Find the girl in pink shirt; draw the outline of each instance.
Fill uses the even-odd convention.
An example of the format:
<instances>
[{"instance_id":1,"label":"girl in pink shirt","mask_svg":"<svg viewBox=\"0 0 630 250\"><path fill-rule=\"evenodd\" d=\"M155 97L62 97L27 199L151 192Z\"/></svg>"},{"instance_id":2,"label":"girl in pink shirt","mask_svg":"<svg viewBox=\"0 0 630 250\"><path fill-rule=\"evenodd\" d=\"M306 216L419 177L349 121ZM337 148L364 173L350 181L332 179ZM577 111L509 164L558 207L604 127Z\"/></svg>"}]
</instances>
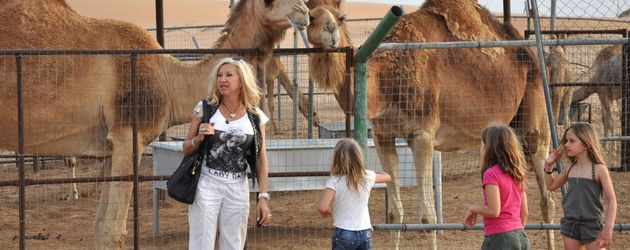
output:
<instances>
[{"instance_id":1,"label":"girl in pink shirt","mask_svg":"<svg viewBox=\"0 0 630 250\"><path fill-rule=\"evenodd\" d=\"M525 181L527 169L526 162L519 142L512 129L504 125L497 125L493 124L484 129L481 136L481 144L480 151L482 162L482 184L484 201L483 205L474 205L469 208L464 223L468 226L474 226L478 215L483 216L485 237L481 249L529 249L529 242L523 226L526 222L528 213Z\"/></svg>"}]
</instances>

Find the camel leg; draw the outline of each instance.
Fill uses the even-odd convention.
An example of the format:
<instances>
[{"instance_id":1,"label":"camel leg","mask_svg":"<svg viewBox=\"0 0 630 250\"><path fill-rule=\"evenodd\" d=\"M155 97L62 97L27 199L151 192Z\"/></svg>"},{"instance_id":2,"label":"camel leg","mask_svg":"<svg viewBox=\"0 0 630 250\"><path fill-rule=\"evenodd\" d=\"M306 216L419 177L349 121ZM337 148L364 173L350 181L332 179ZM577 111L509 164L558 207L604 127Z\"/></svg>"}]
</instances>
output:
<instances>
[{"instance_id":1,"label":"camel leg","mask_svg":"<svg viewBox=\"0 0 630 250\"><path fill-rule=\"evenodd\" d=\"M602 92L598 92L598 93L600 100L602 111L602 120L604 127L604 135L607 136L613 135L614 131L614 123L611 108L611 100L610 95L608 91L600 91Z\"/></svg>"},{"instance_id":2,"label":"camel leg","mask_svg":"<svg viewBox=\"0 0 630 250\"><path fill-rule=\"evenodd\" d=\"M602 121L604 128L604 136L612 136L614 133L614 123L613 116L611 108L612 100L611 94L607 89L599 92L598 93L600 100L602 111ZM614 142L608 141L605 141L601 143L604 149L608 154L606 155L614 155L615 149ZM612 162L610 158L606 157L608 162Z\"/></svg>"},{"instance_id":3,"label":"camel leg","mask_svg":"<svg viewBox=\"0 0 630 250\"><path fill-rule=\"evenodd\" d=\"M278 83L281 84L291 99L295 101L296 99L294 95L294 91L295 91L293 83L286 74L283 70L280 70L278 74ZM298 88L298 107L300 111L304 117L308 117L308 100ZM319 118L317 112L313 111L313 126L318 126L319 122Z\"/></svg>"},{"instance_id":4,"label":"camel leg","mask_svg":"<svg viewBox=\"0 0 630 250\"><path fill-rule=\"evenodd\" d=\"M388 199L389 207L393 208L393 219L390 223L403 223L404 213L400 193L400 189L398 165L399 160L395 146L395 138L392 136L386 136L375 132L373 135L374 137L375 148L383 170L389 174L392 178L391 182L387 184L387 189L389 200ZM400 231L393 231L391 235L393 239L395 248L397 249L400 241ZM374 128L378 126L377 124L373 124Z\"/></svg>"},{"instance_id":5,"label":"camel leg","mask_svg":"<svg viewBox=\"0 0 630 250\"><path fill-rule=\"evenodd\" d=\"M544 97L542 85L539 81L534 83L528 83L523 102L523 123L524 135L523 139L524 149L532 164L536 175L537 182L541 196L541 210L543 217L544 223L553 223L555 216L555 205L553 193L548 191L544 182L544 171L543 173L544 161L548 155L550 144L550 132L545 105L539 105L542 101ZM555 249L554 242L554 232L551 230L547 230L547 247L551 250Z\"/></svg>"},{"instance_id":6,"label":"camel leg","mask_svg":"<svg viewBox=\"0 0 630 250\"><path fill-rule=\"evenodd\" d=\"M275 107L274 102L274 95L275 81L272 77L272 79L267 79L267 85L266 83L267 89L266 88L267 100L267 104L269 111L269 120L271 124L271 128L274 135L278 133L278 128L276 123L274 120L274 111Z\"/></svg>"},{"instance_id":7,"label":"camel leg","mask_svg":"<svg viewBox=\"0 0 630 250\"><path fill-rule=\"evenodd\" d=\"M76 176L76 167L77 161L76 157L66 157L65 159L64 157L64 162L67 168L68 174L68 178L75 178ZM66 193L62 199L65 200L79 200L77 187L76 183L69 183L67 188L68 188Z\"/></svg>"},{"instance_id":8,"label":"camel leg","mask_svg":"<svg viewBox=\"0 0 630 250\"><path fill-rule=\"evenodd\" d=\"M133 184L130 182L104 182L102 187L102 191L96 217L95 229L96 249L121 249L124 243L127 232L126 228L128 211ZM115 128L110 131L107 138L112 148L111 169L105 169L104 176L127 176L132 174L132 164L133 156L132 147L133 143L132 130L129 126L122 128ZM142 148L137 153L141 155ZM140 158L134 159L139 162ZM141 145L141 142L137 142Z\"/></svg>"},{"instance_id":9,"label":"camel leg","mask_svg":"<svg viewBox=\"0 0 630 250\"><path fill-rule=\"evenodd\" d=\"M570 124L569 111L571 103L573 93L573 89L569 87L565 87L565 91L562 99L561 106L561 111L559 115L559 119L558 124L564 125L568 125Z\"/></svg>"},{"instance_id":10,"label":"camel leg","mask_svg":"<svg viewBox=\"0 0 630 250\"><path fill-rule=\"evenodd\" d=\"M579 87L575 89L572 91L571 104L577 104L586 99L595 92L594 87L586 87L582 86L584 87ZM578 111L575 109L570 109L570 116L572 117L576 117L573 121L579 121L581 117L577 117L577 115Z\"/></svg>"},{"instance_id":11,"label":"camel leg","mask_svg":"<svg viewBox=\"0 0 630 250\"><path fill-rule=\"evenodd\" d=\"M429 132L424 131L415 134L415 137L408 141L408 142L413 154L416 172L417 185L417 189L420 201L419 212L421 223L426 224L436 224L436 218L433 185L433 170L432 166L433 158L433 134ZM429 249L437 249L436 234L436 230L429 230Z\"/></svg>"},{"instance_id":12,"label":"camel leg","mask_svg":"<svg viewBox=\"0 0 630 250\"><path fill-rule=\"evenodd\" d=\"M562 88L557 87L552 89L551 94L552 110L554 119L555 119L556 124L560 124L559 119L559 115L561 106L562 96Z\"/></svg>"}]
</instances>

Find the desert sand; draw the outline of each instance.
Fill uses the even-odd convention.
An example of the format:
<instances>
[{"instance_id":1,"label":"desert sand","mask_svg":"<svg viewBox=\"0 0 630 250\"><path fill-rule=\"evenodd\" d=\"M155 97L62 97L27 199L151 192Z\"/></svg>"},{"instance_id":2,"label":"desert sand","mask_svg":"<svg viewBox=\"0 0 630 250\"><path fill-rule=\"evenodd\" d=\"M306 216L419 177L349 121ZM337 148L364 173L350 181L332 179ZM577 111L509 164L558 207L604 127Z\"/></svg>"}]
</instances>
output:
<instances>
[{"instance_id":1,"label":"desert sand","mask_svg":"<svg viewBox=\"0 0 630 250\"><path fill-rule=\"evenodd\" d=\"M26 220L27 249L94 249L93 221L100 194L100 183L79 184L80 199L76 201L67 201L59 199L65 192L65 185L43 185L31 186L26 189L27 195ZM331 220L318 218L314 206L321 195L319 191L274 192L270 206L275 218L271 227L257 229L250 220L248 249L325 249L330 247ZM139 243L142 249L185 249L187 244L186 206L167 198L160 201L160 235L153 237L152 182L143 182L140 186ZM444 175L444 223L461 223L465 207L481 200L476 152L466 152L443 153ZM155 0L67 0L68 4L81 15L97 18L107 18L127 21L144 28L155 28ZM229 14L228 1L208 0L164 0L164 27L223 24ZM0 207L0 249L18 249L18 224L17 187L1 188L0 200L6 201ZM440 249L474 249L481 245L483 238L481 231L447 231L437 239ZM614 173L613 177L618 196L619 208L618 223L628 223L630 216L626 211L630 208L626 193L630 191L629 173ZM348 18L382 17L391 6L386 4L349 3L344 6ZM66 170L61 161L48 162L49 170L33 173L31 165L27 165L27 178L40 179L65 178ZM370 203L370 208L374 224L385 223L385 206L384 189L374 190ZM530 223L542 222L542 216L538 205L540 201L533 174L529 174L529 189ZM425 235L420 232L408 231L403 234L401 249L420 249L426 247ZM417 207L417 194L409 187L405 191L406 223L418 222ZM99 176L102 169L102 162L91 159L83 159L79 162L77 177ZM191 47L190 36L198 33L179 31L167 36L167 47ZM375 234L374 249L390 249L392 240L389 232L378 230ZM630 232L614 232L615 242L611 249L625 249L630 243ZM533 230L529 232L532 249L542 249L546 241L542 231ZM17 170L12 164L4 164L0 172L0 180L17 179ZM362 38L366 36L374 23L371 22L351 32L356 45L360 45ZM133 247L132 207L130 208L126 250ZM144 175L152 175L152 158L145 157L139 171ZM209 35L202 38L202 46L207 47L217 38ZM601 110L594 104L593 121L599 123ZM521 31L527 26L521 18L512 20ZM561 235L556 231L556 249L562 249ZM557 192L556 214L561 215L560 198ZM403 6L408 13L414 10L419 6ZM176 35L186 40L177 44ZM560 25L576 25L567 21ZM336 109L336 104L330 99L331 105ZM328 116L329 120L340 118ZM282 110L291 110L286 105Z\"/></svg>"},{"instance_id":2,"label":"desert sand","mask_svg":"<svg viewBox=\"0 0 630 250\"><path fill-rule=\"evenodd\" d=\"M130 1L120 0L103 1L97 0L68 0L67 3L76 11L85 16L97 18L107 18L123 20L133 23L145 28L155 28L155 0L134 0ZM164 27L218 24L224 23L227 19L229 12L229 1L207 0L179 0L175 1L163 1L164 7ZM392 5L386 4L360 3L347 3L344 5L348 17L353 18L382 17ZM404 6L405 11L409 12L417 9L420 6Z\"/></svg>"}]
</instances>

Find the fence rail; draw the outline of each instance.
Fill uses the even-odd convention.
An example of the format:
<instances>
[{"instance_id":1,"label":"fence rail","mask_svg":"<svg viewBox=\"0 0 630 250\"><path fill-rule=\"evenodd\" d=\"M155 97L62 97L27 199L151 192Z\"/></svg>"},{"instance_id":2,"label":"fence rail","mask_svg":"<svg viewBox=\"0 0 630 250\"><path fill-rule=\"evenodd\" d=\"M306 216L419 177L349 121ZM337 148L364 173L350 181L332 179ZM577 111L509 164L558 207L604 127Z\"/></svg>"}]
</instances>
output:
<instances>
[{"instance_id":1,"label":"fence rail","mask_svg":"<svg viewBox=\"0 0 630 250\"><path fill-rule=\"evenodd\" d=\"M390 230L413 231L438 230L483 230L484 228L483 224L476 224L473 226L467 226L462 223L446 223L442 224L375 224L371 226L376 230ZM525 225L525 230L561 230L561 224L530 223L530 224ZM630 230L630 224L614 224L613 229L620 232Z\"/></svg>"}]
</instances>

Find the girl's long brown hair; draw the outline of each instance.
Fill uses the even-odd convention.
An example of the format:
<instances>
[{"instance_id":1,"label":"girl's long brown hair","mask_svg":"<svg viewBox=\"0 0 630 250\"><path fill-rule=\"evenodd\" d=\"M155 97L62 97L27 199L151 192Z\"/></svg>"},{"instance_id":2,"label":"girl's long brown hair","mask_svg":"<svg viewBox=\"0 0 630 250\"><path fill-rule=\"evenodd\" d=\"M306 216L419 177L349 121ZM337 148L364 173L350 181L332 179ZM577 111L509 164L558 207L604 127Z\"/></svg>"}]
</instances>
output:
<instances>
[{"instance_id":1,"label":"girl's long brown hair","mask_svg":"<svg viewBox=\"0 0 630 250\"><path fill-rule=\"evenodd\" d=\"M359 184L364 184L365 166L361 149L357 142L353 139L347 138L348 139L343 139L336 144L333 153L333 159L331 167L331 176L339 176L346 175L348 187L350 189L358 190Z\"/></svg>"},{"instance_id":2,"label":"girl's long brown hair","mask_svg":"<svg viewBox=\"0 0 630 250\"><path fill-rule=\"evenodd\" d=\"M483 130L481 137L482 140L485 145L485 150L482 156L482 168L481 172L482 178L485 171L498 163L502 171L518 181L520 187L524 189L526 188L526 181L527 165L521 145L512 129L508 126L497 124L492 124Z\"/></svg>"},{"instance_id":3,"label":"girl's long brown hair","mask_svg":"<svg viewBox=\"0 0 630 250\"><path fill-rule=\"evenodd\" d=\"M598 136L595 132L591 124L584 122L577 122L568 127L565 131L562 139L559 148L563 149L567 141L566 135L568 131L572 131L578 138L587 147L588 155L590 159L593 163L598 164L605 165L604 159L601 147ZM576 161L575 157L567 157L573 164Z\"/></svg>"}]
</instances>

